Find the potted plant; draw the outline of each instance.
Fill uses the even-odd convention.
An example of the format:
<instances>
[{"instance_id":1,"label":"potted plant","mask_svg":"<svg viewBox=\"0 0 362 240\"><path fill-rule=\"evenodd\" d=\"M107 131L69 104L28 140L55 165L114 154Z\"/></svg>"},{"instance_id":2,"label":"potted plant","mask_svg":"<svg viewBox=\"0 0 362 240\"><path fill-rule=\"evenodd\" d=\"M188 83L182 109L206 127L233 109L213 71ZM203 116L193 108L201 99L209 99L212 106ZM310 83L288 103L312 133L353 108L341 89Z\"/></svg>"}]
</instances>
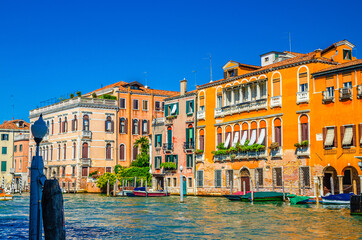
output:
<instances>
[{"instance_id":1,"label":"potted plant","mask_svg":"<svg viewBox=\"0 0 362 240\"><path fill-rule=\"evenodd\" d=\"M297 142L298 143L296 143L293 145L297 148L300 148L301 146L301 144Z\"/></svg>"},{"instance_id":2,"label":"potted plant","mask_svg":"<svg viewBox=\"0 0 362 240\"><path fill-rule=\"evenodd\" d=\"M203 154L204 152L204 150L198 149L196 149L195 152L195 154Z\"/></svg>"},{"instance_id":3,"label":"potted plant","mask_svg":"<svg viewBox=\"0 0 362 240\"><path fill-rule=\"evenodd\" d=\"M160 164L161 168L163 167L165 170L176 170L176 163L170 162L165 162Z\"/></svg>"},{"instance_id":4,"label":"potted plant","mask_svg":"<svg viewBox=\"0 0 362 240\"><path fill-rule=\"evenodd\" d=\"M302 141L300 145L302 146L300 147L307 147L309 145L309 141L307 140L303 140L305 141Z\"/></svg>"},{"instance_id":5,"label":"potted plant","mask_svg":"<svg viewBox=\"0 0 362 240\"><path fill-rule=\"evenodd\" d=\"M273 151L278 150L279 147L279 143L277 142L272 142L270 146L268 147Z\"/></svg>"}]
</instances>

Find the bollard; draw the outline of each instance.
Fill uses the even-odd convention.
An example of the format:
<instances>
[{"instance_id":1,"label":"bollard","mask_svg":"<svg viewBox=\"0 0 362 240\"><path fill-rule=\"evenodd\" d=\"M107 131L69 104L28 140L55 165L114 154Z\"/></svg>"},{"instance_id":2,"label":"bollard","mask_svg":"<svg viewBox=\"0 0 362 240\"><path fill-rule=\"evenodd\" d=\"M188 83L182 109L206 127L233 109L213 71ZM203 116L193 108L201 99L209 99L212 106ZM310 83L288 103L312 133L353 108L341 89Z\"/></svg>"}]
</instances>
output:
<instances>
[{"instance_id":1,"label":"bollard","mask_svg":"<svg viewBox=\"0 0 362 240\"><path fill-rule=\"evenodd\" d=\"M282 185L283 197L283 201L285 201L285 194L284 181L282 181Z\"/></svg>"},{"instance_id":2,"label":"bollard","mask_svg":"<svg viewBox=\"0 0 362 240\"><path fill-rule=\"evenodd\" d=\"M113 187L113 196L116 197L117 183L118 179L116 179L116 181Z\"/></svg>"},{"instance_id":3,"label":"bollard","mask_svg":"<svg viewBox=\"0 0 362 240\"><path fill-rule=\"evenodd\" d=\"M146 195L146 197L148 197L148 193L147 184L147 179L146 181L145 189Z\"/></svg>"},{"instance_id":4,"label":"bollard","mask_svg":"<svg viewBox=\"0 0 362 240\"><path fill-rule=\"evenodd\" d=\"M180 202L183 203L184 202L183 197L183 176L181 172L180 177Z\"/></svg>"},{"instance_id":5,"label":"bollard","mask_svg":"<svg viewBox=\"0 0 362 240\"><path fill-rule=\"evenodd\" d=\"M107 185L107 197L109 197L109 193L110 189L109 179L108 178Z\"/></svg>"},{"instance_id":6,"label":"bollard","mask_svg":"<svg viewBox=\"0 0 362 240\"><path fill-rule=\"evenodd\" d=\"M124 186L125 180L123 178L122 183L122 196L124 196Z\"/></svg>"},{"instance_id":7,"label":"bollard","mask_svg":"<svg viewBox=\"0 0 362 240\"><path fill-rule=\"evenodd\" d=\"M137 177L135 177L134 180L134 186L136 189L137 185Z\"/></svg>"},{"instance_id":8,"label":"bollard","mask_svg":"<svg viewBox=\"0 0 362 240\"><path fill-rule=\"evenodd\" d=\"M230 194L233 194L233 181L231 181L230 184Z\"/></svg>"},{"instance_id":9,"label":"bollard","mask_svg":"<svg viewBox=\"0 0 362 240\"><path fill-rule=\"evenodd\" d=\"M319 185L317 181L315 183L316 197L316 202L318 208L319 206Z\"/></svg>"},{"instance_id":10,"label":"bollard","mask_svg":"<svg viewBox=\"0 0 362 240\"><path fill-rule=\"evenodd\" d=\"M357 189L356 180L353 180L353 192L356 196L357 194Z\"/></svg>"},{"instance_id":11,"label":"bollard","mask_svg":"<svg viewBox=\"0 0 362 240\"><path fill-rule=\"evenodd\" d=\"M70 193L70 182L68 180L68 193Z\"/></svg>"},{"instance_id":12,"label":"bollard","mask_svg":"<svg viewBox=\"0 0 362 240\"><path fill-rule=\"evenodd\" d=\"M243 193L246 194L246 190L245 181L243 181Z\"/></svg>"},{"instance_id":13,"label":"bollard","mask_svg":"<svg viewBox=\"0 0 362 240\"><path fill-rule=\"evenodd\" d=\"M331 194L334 195L334 184L333 177L330 177L331 190Z\"/></svg>"},{"instance_id":14,"label":"bollard","mask_svg":"<svg viewBox=\"0 0 362 240\"><path fill-rule=\"evenodd\" d=\"M254 198L253 184L251 179L250 181L250 185L251 195L251 202L253 202Z\"/></svg>"}]
</instances>

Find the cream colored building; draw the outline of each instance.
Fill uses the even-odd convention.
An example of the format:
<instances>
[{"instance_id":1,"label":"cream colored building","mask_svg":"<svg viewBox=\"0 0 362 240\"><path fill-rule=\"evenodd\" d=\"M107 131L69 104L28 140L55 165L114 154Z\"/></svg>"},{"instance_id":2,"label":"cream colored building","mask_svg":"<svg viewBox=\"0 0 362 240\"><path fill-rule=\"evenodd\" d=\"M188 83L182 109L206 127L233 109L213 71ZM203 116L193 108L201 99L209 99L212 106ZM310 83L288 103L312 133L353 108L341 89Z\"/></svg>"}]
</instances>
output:
<instances>
[{"instance_id":1,"label":"cream colored building","mask_svg":"<svg viewBox=\"0 0 362 240\"><path fill-rule=\"evenodd\" d=\"M36 109L30 111L30 123L33 124L43 113L43 118L48 126L48 133L44 138L40 146L40 155L43 156L46 178L55 177L59 179L60 185L63 189L73 191L84 191L95 192L100 190L96 186L96 180L93 176L100 175L106 172L112 172L115 165L115 150L116 138L114 122L117 115L117 100L76 97L57 103ZM31 136L29 146L29 160L35 155L36 145Z\"/></svg>"}]
</instances>

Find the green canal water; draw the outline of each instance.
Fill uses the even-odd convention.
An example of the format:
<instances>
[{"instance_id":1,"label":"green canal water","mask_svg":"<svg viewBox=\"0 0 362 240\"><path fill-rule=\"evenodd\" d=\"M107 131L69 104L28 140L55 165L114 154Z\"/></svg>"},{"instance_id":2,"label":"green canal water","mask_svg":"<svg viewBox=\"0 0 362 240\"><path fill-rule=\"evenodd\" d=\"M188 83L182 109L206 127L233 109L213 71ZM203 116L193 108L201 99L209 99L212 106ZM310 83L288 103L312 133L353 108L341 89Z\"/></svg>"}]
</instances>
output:
<instances>
[{"instance_id":1,"label":"green canal water","mask_svg":"<svg viewBox=\"0 0 362 240\"><path fill-rule=\"evenodd\" d=\"M64 195L67 239L313 239L362 239L362 217L349 215L349 209L339 208L331 208L301 205L291 206L286 203L258 203L254 204L238 202L232 202L223 198L199 197L187 197L184 204L179 204L179 197L175 196L160 198L129 198L125 197L111 198L101 195L87 194L68 195ZM0 239L27 239L28 231L28 213L29 195L15 196L14 201L0 202Z\"/></svg>"}]
</instances>

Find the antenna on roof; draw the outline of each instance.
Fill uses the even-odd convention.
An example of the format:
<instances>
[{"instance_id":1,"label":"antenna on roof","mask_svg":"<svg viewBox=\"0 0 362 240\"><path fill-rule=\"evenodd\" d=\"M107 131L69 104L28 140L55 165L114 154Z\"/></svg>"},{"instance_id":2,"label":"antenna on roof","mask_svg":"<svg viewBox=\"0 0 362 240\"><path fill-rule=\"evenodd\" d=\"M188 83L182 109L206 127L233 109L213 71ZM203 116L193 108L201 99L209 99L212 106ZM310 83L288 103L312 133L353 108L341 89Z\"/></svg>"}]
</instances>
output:
<instances>
[{"instance_id":1,"label":"antenna on roof","mask_svg":"<svg viewBox=\"0 0 362 240\"><path fill-rule=\"evenodd\" d=\"M212 75L212 61L211 52L209 56L210 64L210 82L213 82Z\"/></svg>"},{"instance_id":2,"label":"antenna on roof","mask_svg":"<svg viewBox=\"0 0 362 240\"><path fill-rule=\"evenodd\" d=\"M292 51L291 38L291 34L289 31L289 47L290 53Z\"/></svg>"}]
</instances>

